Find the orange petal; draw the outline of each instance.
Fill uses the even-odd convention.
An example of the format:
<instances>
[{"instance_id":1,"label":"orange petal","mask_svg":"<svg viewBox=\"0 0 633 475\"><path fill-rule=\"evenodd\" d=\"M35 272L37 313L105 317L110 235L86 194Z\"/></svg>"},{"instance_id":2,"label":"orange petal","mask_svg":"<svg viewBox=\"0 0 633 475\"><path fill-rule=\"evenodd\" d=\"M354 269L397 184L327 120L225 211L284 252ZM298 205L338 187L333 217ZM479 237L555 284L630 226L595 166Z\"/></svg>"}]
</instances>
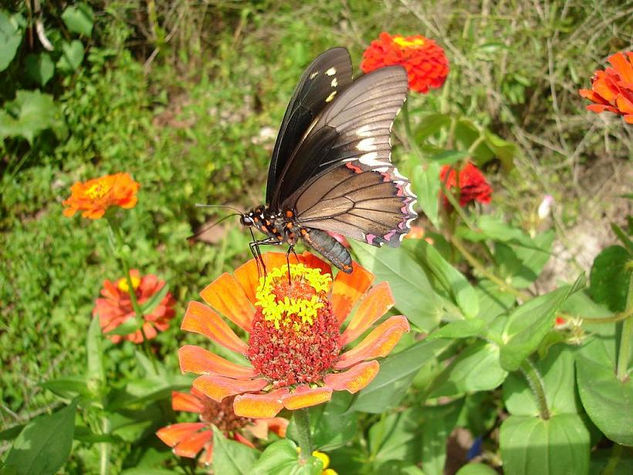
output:
<instances>
[{"instance_id":1,"label":"orange petal","mask_svg":"<svg viewBox=\"0 0 633 475\"><path fill-rule=\"evenodd\" d=\"M286 418L277 417L276 418L268 419L267 421L269 430L275 433L280 437L285 437L287 428L289 424L289 422Z\"/></svg>"},{"instance_id":2,"label":"orange petal","mask_svg":"<svg viewBox=\"0 0 633 475\"><path fill-rule=\"evenodd\" d=\"M341 345L344 346L353 341L357 338L371 326L396 303L387 282L381 282L370 290L364 297L349 324L341 337Z\"/></svg>"},{"instance_id":3,"label":"orange petal","mask_svg":"<svg viewBox=\"0 0 633 475\"><path fill-rule=\"evenodd\" d=\"M349 370L338 373L327 374L324 379L326 385L337 391L346 390L353 394L366 387L374 378L378 373L380 366L376 360L373 360L355 365Z\"/></svg>"},{"instance_id":4,"label":"orange petal","mask_svg":"<svg viewBox=\"0 0 633 475\"><path fill-rule=\"evenodd\" d=\"M174 447L173 451L176 455L184 457L195 458L205 445L210 442L213 436L213 432L210 430L204 430L190 437L185 439Z\"/></svg>"},{"instance_id":5,"label":"orange petal","mask_svg":"<svg viewBox=\"0 0 633 475\"><path fill-rule=\"evenodd\" d=\"M206 423L198 422L200 423L180 423L169 425L158 430L156 434L164 443L171 447L173 447L183 440L196 434L201 429L206 426Z\"/></svg>"},{"instance_id":6,"label":"orange petal","mask_svg":"<svg viewBox=\"0 0 633 475\"><path fill-rule=\"evenodd\" d=\"M264 394L244 394L236 396L233 405L234 413L239 416L257 418L270 418L276 416L283 407L282 398L288 393L288 389L283 388Z\"/></svg>"},{"instance_id":7,"label":"orange petal","mask_svg":"<svg viewBox=\"0 0 633 475\"><path fill-rule=\"evenodd\" d=\"M616 104L621 114L629 114L633 113L633 102L624 96L623 95L619 95L616 99Z\"/></svg>"},{"instance_id":8,"label":"orange petal","mask_svg":"<svg viewBox=\"0 0 633 475\"><path fill-rule=\"evenodd\" d=\"M234 440L252 448L256 448L254 444L239 433L235 432L233 435Z\"/></svg>"},{"instance_id":9,"label":"orange petal","mask_svg":"<svg viewBox=\"0 0 633 475\"><path fill-rule=\"evenodd\" d=\"M172 409L175 411L182 411L196 413L201 413L204 407L200 399L193 394L185 393L176 391L172 391Z\"/></svg>"},{"instance_id":10,"label":"orange petal","mask_svg":"<svg viewBox=\"0 0 633 475\"><path fill-rule=\"evenodd\" d=\"M224 273L200 292L201 297L211 306L224 315L241 328L248 332L251 332L252 319L254 315L255 311L242 287L236 279L230 274Z\"/></svg>"},{"instance_id":11,"label":"orange petal","mask_svg":"<svg viewBox=\"0 0 633 475\"><path fill-rule=\"evenodd\" d=\"M236 269L233 274L236 279L240 284L249 300L253 305L256 301L256 292L259 281L259 274L257 268L257 263L255 259L251 259Z\"/></svg>"},{"instance_id":12,"label":"orange petal","mask_svg":"<svg viewBox=\"0 0 633 475\"><path fill-rule=\"evenodd\" d=\"M204 451L198 460L202 464L208 467L210 466L213 460L213 442L211 441L212 442L208 443Z\"/></svg>"},{"instance_id":13,"label":"orange petal","mask_svg":"<svg viewBox=\"0 0 633 475\"><path fill-rule=\"evenodd\" d=\"M399 341L403 333L408 332L410 328L406 317L400 315L391 317L377 327L361 342L355 347L341 356L334 366L335 369L343 369L348 368L362 361L386 356Z\"/></svg>"},{"instance_id":14,"label":"orange petal","mask_svg":"<svg viewBox=\"0 0 633 475\"><path fill-rule=\"evenodd\" d=\"M617 71L621 79L628 85L633 85L633 66L628 60L624 53L618 52L608 58L608 60L614 67Z\"/></svg>"},{"instance_id":15,"label":"orange petal","mask_svg":"<svg viewBox=\"0 0 633 475\"><path fill-rule=\"evenodd\" d=\"M198 346L192 345L185 345L178 350L181 371L199 374L205 374L212 373L237 379L247 379L255 376L254 368L241 365L231 362L213 353Z\"/></svg>"},{"instance_id":16,"label":"orange petal","mask_svg":"<svg viewBox=\"0 0 633 475\"><path fill-rule=\"evenodd\" d=\"M203 304L192 301L189 304L181 325L182 330L198 333L206 336L212 340L228 349L242 354L246 354L248 347L246 343L241 340L216 312Z\"/></svg>"},{"instance_id":17,"label":"orange petal","mask_svg":"<svg viewBox=\"0 0 633 475\"><path fill-rule=\"evenodd\" d=\"M628 124L633 124L633 114L629 115L625 115L624 118L625 122L630 123Z\"/></svg>"},{"instance_id":18,"label":"orange petal","mask_svg":"<svg viewBox=\"0 0 633 475\"><path fill-rule=\"evenodd\" d=\"M292 410L314 406L329 401L333 392L332 388L324 387L311 388L306 385L299 386L292 392L283 397L282 401L285 408Z\"/></svg>"},{"instance_id":19,"label":"orange petal","mask_svg":"<svg viewBox=\"0 0 633 475\"><path fill-rule=\"evenodd\" d=\"M217 375L201 375L193 381L193 387L215 401L220 402L226 397L247 392L254 392L262 389L269 384L264 378L249 380L238 380Z\"/></svg>"},{"instance_id":20,"label":"orange petal","mask_svg":"<svg viewBox=\"0 0 633 475\"><path fill-rule=\"evenodd\" d=\"M357 264L353 262L353 269L352 273L348 274L341 272L337 274L333 284L332 293L332 305L333 311L339 323L342 324L357 301L366 291L370 286L374 278L373 274Z\"/></svg>"},{"instance_id":21,"label":"orange petal","mask_svg":"<svg viewBox=\"0 0 633 475\"><path fill-rule=\"evenodd\" d=\"M331 266L321 259L315 255L305 250L303 253L299 255L299 261L307 266L307 267L320 269L322 274L332 274Z\"/></svg>"},{"instance_id":22,"label":"orange petal","mask_svg":"<svg viewBox=\"0 0 633 475\"><path fill-rule=\"evenodd\" d=\"M586 109L593 112L598 113L604 112L605 111L609 111L617 114L618 112L617 108L613 106L609 105L601 104L593 104L586 106Z\"/></svg>"}]
</instances>

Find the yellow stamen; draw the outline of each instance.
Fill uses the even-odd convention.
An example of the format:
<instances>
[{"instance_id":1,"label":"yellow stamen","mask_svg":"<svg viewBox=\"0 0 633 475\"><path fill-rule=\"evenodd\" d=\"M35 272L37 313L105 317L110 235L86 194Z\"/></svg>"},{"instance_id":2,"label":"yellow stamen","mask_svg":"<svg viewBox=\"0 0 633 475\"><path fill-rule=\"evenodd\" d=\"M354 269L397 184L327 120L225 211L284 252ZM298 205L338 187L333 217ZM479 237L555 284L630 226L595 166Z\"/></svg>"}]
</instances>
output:
<instances>
[{"instance_id":1,"label":"yellow stamen","mask_svg":"<svg viewBox=\"0 0 633 475\"><path fill-rule=\"evenodd\" d=\"M404 48L419 47L423 45L424 45L424 39L420 38L415 38L412 40L407 40L406 38L399 36L398 36L393 39L393 42L398 46Z\"/></svg>"},{"instance_id":2,"label":"yellow stamen","mask_svg":"<svg viewBox=\"0 0 633 475\"><path fill-rule=\"evenodd\" d=\"M99 199L106 195L110 191L110 187L105 185L101 181L90 186L86 191L86 195L91 199Z\"/></svg>"},{"instance_id":3,"label":"yellow stamen","mask_svg":"<svg viewBox=\"0 0 633 475\"><path fill-rule=\"evenodd\" d=\"M117 283L117 287L122 291L125 292L129 292L129 287L128 282L126 277L119 279ZM132 284L135 291L138 287L139 287L141 279L137 276L133 275L131 277Z\"/></svg>"},{"instance_id":4,"label":"yellow stamen","mask_svg":"<svg viewBox=\"0 0 633 475\"><path fill-rule=\"evenodd\" d=\"M306 267L302 264L290 264L290 282L307 284L315 293L308 298L284 296L281 300L273 293L273 289L284 279L288 279L288 266L272 269L267 276L261 278L256 295L256 305L260 307L265 320L274 322L275 327L279 328L282 323L287 325L290 321L289 315L295 315L301 318L301 322L312 324L317 315L317 311L324 306L318 294L329 291L331 284L331 276L327 274L322 274L320 269ZM293 326L298 330L298 323Z\"/></svg>"}]
</instances>

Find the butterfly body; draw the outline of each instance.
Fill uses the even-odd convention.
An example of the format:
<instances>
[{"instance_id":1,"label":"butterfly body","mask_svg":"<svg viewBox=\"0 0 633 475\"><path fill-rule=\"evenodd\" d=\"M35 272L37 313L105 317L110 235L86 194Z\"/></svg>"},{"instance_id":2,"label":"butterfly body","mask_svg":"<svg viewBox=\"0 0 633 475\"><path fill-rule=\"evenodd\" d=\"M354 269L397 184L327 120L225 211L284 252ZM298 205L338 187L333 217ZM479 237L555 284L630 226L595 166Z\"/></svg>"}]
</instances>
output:
<instances>
[{"instance_id":1,"label":"butterfly body","mask_svg":"<svg viewBox=\"0 0 633 475\"><path fill-rule=\"evenodd\" d=\"M416 197L411 191L408 180L398 172L391 162L391 129L394 119L405 100L408 88L406 71L400 67L386 67L353 80L351 61L346 48L332 48L316 58L304 72L287 109L276 141L269 169L265 205L254 208L241 216L241 224L257 229L266 235L266 239L252 240L251 249L255 255L259 255L259 246L288 244L291 250L300 240L317 251L344 272L352 272L350 253L329 233L336 233L377 246L384 244L397 247L417 216L413 208Z\"/></svg>"}]
</instances>

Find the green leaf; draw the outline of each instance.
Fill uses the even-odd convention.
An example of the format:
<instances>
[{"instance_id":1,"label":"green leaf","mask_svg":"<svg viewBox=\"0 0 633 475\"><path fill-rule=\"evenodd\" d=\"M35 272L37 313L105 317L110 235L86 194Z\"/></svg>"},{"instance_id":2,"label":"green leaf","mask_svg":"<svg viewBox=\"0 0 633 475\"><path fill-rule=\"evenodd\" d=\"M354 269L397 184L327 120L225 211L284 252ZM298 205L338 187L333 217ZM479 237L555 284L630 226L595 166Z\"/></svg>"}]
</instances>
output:
<instances>
[{"instance_id":1,"label":"green leaf","mask_svg":"<svg viewBox=\"0 0 633 475\"><path fill-rule=\"evenodd\" d=\"M436 327L442 316L443 312L440 302L433 290L424 271L404 249L386 247L380 248L351 241L350 243L361 264L367 269L374 273L378 282L383 281L388 281L396 302L396 307L415 325L422 331L429 331Z\"/></svg>"},{"instance_id":2,"label":"green leaf","mask_svg":"<svg viewBox=\"0 0 633 475\"><path fill-rule=\"evenodd\" d=\"M456 473L456 475L497 475L498 472L491 467L487 465L480 463L470 463L461 467Z\"/></svg>"},{"instance_id":3,"label":"green leaf","mask_svg":"<svg viewBox=\"0 0 633 475\"><path fill-rule=\"evenodd\" d=\"M435 357L450 345L452 341L444 340L436 340L434 341L421 341L398 353L389 356L380 362L380 370L378 374L370 384L358 394L351 406L350 410L374 413L382 413L387 409L398 404L404 396L411 382L420 368L435 361Z\"/></svg>"},{"instance_id":4,"label":"green leaf","mask_svg":"<svg viewBox=\"0 0 633 475\"><path fill-rule=\"evenodd\" d=\"M69 376L69 377L52 380L41 383L42 387L51 391L62 398L72 399L78 396L81 396L85 398L92 398L93 394L88 387L85 377L81 376Z\"/></svg>"},{"instance_id":5,"label":"green leaf","mask_svg":"<svg viewBox=\"0 0 633 475\"><path fill-rule=\"evenodd\" d=\"M331 401L326 404L322 404L310 409L310 423L313 443L315 448L321 451L329 451L344 445L356 436L358 414L354 412L347 412L350 406L353 397L350 393L338 391L333 394ZM295 423L291 421L291 427Z\"/></svg>"},{"instance_id":6,"label":"green leaf","mask_svg":"<svg viewBox=\"0 0 633 475\"><path fill-rule=\"evenodd\" d=\"M254 464L257 459L258 452L255 450L241 443L232 440L228 440L220 430L213 426L213 460L212 465L214 473L230 475L243 475L250 474Z\"/></svg>"},{"instance_id":7,"label":"green leaf","mask_svg":"<svg viewBox=\"0 0 633 475\"><path fill-rule=\"evenodd\" d=\"M74 5L68 6L64 11L61 16L66 26L71 32L81 34L89 37L91 35L94 22L94 14L92 8L85 3L79 2Z\"/></svg>"},{"instance_id":8,"label":"green leaf","mask_svg":"<svg viewBox=\"0 0 633 475\"><path fill-rule=\"evenodd\" d=\"M502 336L504 343L501 348L500 361L503 368L508 371L516 371L527 356L534 352L547 333L553 326L555 313L568 296L584 287L584 275L581 275L572 286L566 286L528 301L514 310L509 318Z\"/></svg>"},{"instance_id":9,"label":"green leaf","mask_svg":"<svg viewBox=\"0 0 633 475\"><path fill-rule=\"evenodd\" d=\"M285 439L273 443L266 448L257 461L251 468L251 473L256 474L303 475L320 475L323 469L322 461L314 456L310 456L306 463L299 461L298 447L291 440ZM216 473L225 473L218 470Z\"/></svg>"},{"instance_id":10,"label":"green leaf","mask_svg":"<svg viewBox=\"0 0 633 475\"><path fill-rule=\"evenodd\" d=\"M135 316L130 316L121 324L106 333L107 336L114 335L126 335L134 333L142 327L144 323L144 320Z\"/></svg>"},{"instance_id":11,"label":"green leaf","mask_svg":"<svg viewBox=\"0 0 633 475\"><path fill-rule=\"evenodd\" d=\"M419 433L422 423L422 409L418 407L413 407L400 412L392 413L382 418L369 428L368 445L372 459L379 463L390 461L404 461L410 463L415 463L419 448L420 438Z\"/></svg>"},{"instance_id":12,"label":"green leaf","mask_svg":"<svg viewBox=\"0 0 633 475\"><path fill-rule=\"evenodd\" d=\"M416 256L421 257L422 263L446 291L450 294L465 316L472 318L476 316L479 312L479 304L477 295L474 290L466 278L443 258L436 249L424 240L420 240L415 247Z\"/></svg>"},{"instance_id":13,"label":"green leaf","mask_svg":"<svg viewBox=\"0 0 633 475\"><path fill-rule=\"evenodd\" d=\"M528 235L519 229L508 224L499 218L491 215L482 215L477 220L475 224L479 231L474 231L468 228L462 227L458 228L458 235L463 237L471 241L476 242L488 239L506 243L521 244L527 247L536 247Z\"/></svg>"},{"instance_id":14,"label":"green leaf","mask_svg":"<svg viewBox=\"0 0 633 475\"><path fill-rule=\"evenodd\" d=\"M514 166L513 161L517 154L518 148L516 144L507 141L486 129L483 132L485 139L485 143L499 160L501 161L503 168L507 171L511 170Z\"/></svg>"},{"instance_id":15,"label":"green leaf","mask_svg":"<svg viewBox=\"0 0 633 475\"><path fill-rule=\"evenodd\" d=\"M34 137L43 131L50 128L54 130L59 139L63 135L61 131L65 126L61 113L51 95L43 94L38 91L32 91L18 90L14 101L5 103L4 110L0 110L0 138L22 136L32 145Z\"/></svg>"},{"instance_id":16,"label":"green leaf","mask_svg":"<svg viewBox=\"0 0 633 475\"><path fill-rule=\"evenodd\" d=\"M55 66L49 54L47 53L42 53L40 54L29 54L25 60L25 65L27 76L32 80L42 86L43 86L53 77Z\"/></svg>"},{"instance_id":17,"label":"green leaf","mask_svg":"<svg viewBox=\"0 0 633 475\"><path fill-rule=\"evenodd\" d=\"M501 453L504 463L504 472L516 475L532 475L587 474L589 465L590 435L579 415L573 414L562 414L553 416L547 420L543 420L538 417L511 415L502 423L500 433L500 443Z\"/></svg>"},{"instance_id":18,"label":"green leaf","mask_svg":"<svg viewBox=\"0 0 633 475\"><path fill-rule=\"evenodd\" d=\"M610 439L622 445L633 446L633 379L629 378L623 382L616 377L615 369L615 339L595 338L584 346L576 357L576 364L578 391L584 408L594 424Z\"/></svg>"},{"instance_id":19,"label":"green leaf","mask_svg":"<svg viewBox=\"0 0 633 475\"><path fill-rule=\"evenodd\" d=\"M50 415L39 416L28 423L16 439L6 458L4 469L11 473L30 475L47 474L56 473L63 465L70 455L74 431L77 402L73 401L70 405Z\"/></svg>"},{"instance_id":20,"label":"green leaf","mask_svg":"<svg viewBox=\"0 0 633 475\"><path fill-rule=\"evenodd\" d=\"M499 289L498 285L488 280L482 279L475 289L478 295L480 311L476 318L490 324L496 317L509 311L514 305L516 297L510 293L504 292Z\"/></svg>"},{"instance_id":21,"label":"green leaf","mask_svg":"<svg viewBox=\"0 0 633 475\"><path fill-rule=\"evenodd\" d=\"M439 217L439 201L440 184L439 175L440 167L438 163L429 162L426 166L418 165L409 170L413 190L417 196L417 203L427 217L436 228L440 228Z\"/></svg>"},{"instance_id":22,"label":"green leaf","mask_svg":"<svg viewBox=\"0 0 633 475\"><path fill-rule=\"evenodd\" d=\"M454 359L446 369L441 383L438 388L433 391L431 397L450 396L455 396L471 392L491 390L502 384L508 373L502 369L499 363L499 350L498 346L481 341L479 341L469 346Z\"/></svg>"},{"instance_id":23,"label":"green leaf","mask_svg":"<svg viewBox=\"0 0 633 475\"><path fill-rule=\"evenodd\" d=\"M22 425L17 425L9 428L0 432L0 440L4 441L7 440L12 440L16 438L20 433L23 429L25 425L21 424Z\"/></svg>"},{"instance_id":24,"label":"green leaf","mask_svg":"<svg viewBox=\"0 0 633 475\"><path fill-rule=\"evenodd\" d=\"M575 391L574 357L571 348L563 345L557 345L551 349L544 359L534 363L541 376L541 381L543 385L548 408L552 414L573 413L578 413ZM525 379L520 373L516 372L509 375L503 386L503 398L508 411L514 415L537 416L539 411L534 395Z\"/></svg>"},{"instance_id":25,"label":"green leaf","mask_svg":"<svg viewBox=\"0 0 633 475\"><path fill-rule=\"evenodd\" d=\"M5 70L9 65L15 56L18 48L22 40L22 33L14 19L8 16L6 11L0 9L0 71Z\"/></svg>"},{"instance_id":26,"label":"green leaf","mask_svg":"<svg viewBox=\"0 0 633 475\"><path fill-rule=\"evenodd\" d=\"M604 249L594 260L590 274L590 283L589 293L594 300L599 303L606 304L610 310L616 312L624 310L628 291L629 277L632 271L631 256L624 247L618 245L614 245Z\"/></svg>"},{"instance_id":27,"label":"green leaf","mask_svg":"<svg viewBox=\"0 0 633 475\"><path fill-rule=\"evenodd\" d=\"M147 403L168 398L173 390L184 390L190 388L192 379L190 376L180 375L172 375L161 374L151 377L131 380L125 385L123 389L115 389L111 390L108 400L107 410L113 412L123 408L130 407L142 403Z\"/></svg>"},{"instance_id":28,"label":"green leaf","mask_svg":"<svg viewBox=\"0 0 633 475\"><path fill-rule=\"evenodd\" d=\"M446 460L447 444L448 437L454 428L463 405L463 399L441 406L426 407L423 409L422 432L422 463L425 475L443 475Z\"/></svg>"},{"instance_id":29,"label":"green leaf","mask_svg":"<svg viewBox=\"0 0 633 475\"><path fill-rule=\"evenodd\" d=\"M447 324L431 333L426 339L427 341L442 338L458 339L462 338L481 337L485 337L487 325L485 321L478 319L472 319L470 320L460 320L453 322Z\"/></svg>"},{"instance_id":30,"label":"green leaf","mask_svg":"<svg viewBox=\"0 0 633 475\"><path fill-rule=\"evenodd\" d=\"M511 278L511 283L514 287L523 288L527 287L533 283L538 277L550 257L550 251L554 236L554 231L548 231L538 235L531 241L529 245L496 243L495 248L495 257L500 269L501 277L507 278Z\"/></svg>"},{"instance_id":31,"label":"green leaf","mask_svg":"<svg viewBox=\"0 0 633 475\"><path fill-rule=\"evenodd\" d=\"M632 256L633 254L633 242L621 228L616 224L611 222L611 228L623 245Z\"/></svg>"},{"instance_id":32,"label":"green leaf","mask_svg":"<svg viewBox=\"0 0 633 475\"><path fill-rule=\"evenodd\" d=\"M58 61L57 66L61 71L68 72L74 72L81 64L84 57L84 48L82 44L79 40L73 40L71 43L65 42L62 45L62 54Z\"/></svg>"},{"instance_id":33,"label":"green leaf","mask_svg":"<svg viewBox=\"0 0 633 475\"><path fill-rule=\"evenodd\" d=\"M436 113L430 113L422 116L414 132L416 142L423 142L428 137L449 126L451 122L450 116L446 114Z\"/></svg>"}]
</instances>

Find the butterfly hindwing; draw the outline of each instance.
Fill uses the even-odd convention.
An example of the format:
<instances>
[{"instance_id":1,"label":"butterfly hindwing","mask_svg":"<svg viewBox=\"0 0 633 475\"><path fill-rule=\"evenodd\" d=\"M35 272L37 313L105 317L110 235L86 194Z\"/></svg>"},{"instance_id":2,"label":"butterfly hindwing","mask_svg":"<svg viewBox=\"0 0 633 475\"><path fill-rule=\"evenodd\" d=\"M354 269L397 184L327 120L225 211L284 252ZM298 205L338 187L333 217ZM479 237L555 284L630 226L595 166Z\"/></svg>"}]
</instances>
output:
<instances>
[{"instance_id":1,"label":"butterfly hindwing","mask_svg":"<svg viewBox=\"0 0 633 475\"><path fill-rule=\"evenodd\" d=\"M292 154L299 144L309 126L313 121L332 100L339 93L352 83L352 66L349 54L345 48L338 47L328 50L315 59L304 72L294 92L284 116L274 148L269 168L266 195L266 203L271 202L273 192L277 186L279 175L286 165Z\"/></svg>"}]
</instances>

